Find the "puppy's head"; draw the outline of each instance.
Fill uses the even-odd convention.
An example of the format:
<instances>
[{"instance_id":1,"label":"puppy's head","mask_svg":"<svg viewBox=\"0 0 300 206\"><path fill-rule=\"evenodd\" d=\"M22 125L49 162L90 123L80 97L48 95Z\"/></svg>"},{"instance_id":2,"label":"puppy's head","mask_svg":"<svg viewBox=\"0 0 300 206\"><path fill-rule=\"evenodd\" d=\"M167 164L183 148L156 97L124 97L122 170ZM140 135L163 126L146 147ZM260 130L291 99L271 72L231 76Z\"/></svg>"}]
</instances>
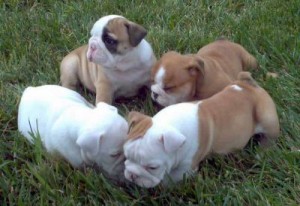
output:
<instances>
[{"instance_id":1,"label":"puppy's head","mask_svg":"<svg viewBox=\"0 0 300 206\"><path fill-rule=\"evenodd\" d=\"M178 103L182 102L191 101L195 95L198 82L200 81L204 74L204 63L201 58L194 55L182 55L176 52L171 51L164 54L160 60L156 63L152 69L151 76L152 83L151 90L151 95L152 99L158 103L163 106L167 106Z\"/></svg>"},{"instance_id":2,"label":"puppy's head","mask_svg":"<svg viewBox=\"0 0 300 206\"><path fill-rule=\"evenodd\" d=\"M175 163L175 157L174 153L185 143L185 137L174 128L164 125L158 125L153 122L151 118L140 113L136 112L130 114L129 119L129 123L131 126L128 135L128 139L124 146L124 152L126 160L125 163L125 169L124 174L126 179L142 187L150 188L158 185L171 170Z\"/></svg>"},{"instance_id":3,"label":"puppy's head","mask_svg":"<svg viewBox=\"0 0 300 206\"><path fill-rule=\"evenodd\" d=\"M121 16L114 15L110 15L101 18L95 23L91 31L91 37L89 40L89 45L87 55L88 60L101 65L106 66L110 66L113 62L115 57L119 55L125 55L138 45L143 39L146 36L147 32L143 27L133 22L132 22Z\"/></svg>"},{"instance_id":4,"label":"puppy's head","mask_svg":"<svg viewBox=\"0 0 300 206\"><path fill-rule=\"evenodd\" d=\"M107 104L103 103L98 103L96 108L94 109L93 113L82 127L80 134L76 142L79 147L80 147L82 155L86 162L91 163L95 163L112 177L120 176L124 170L124 160L123 145L126 139L128 129L128 125L125 119L119 115L116 108Z\"/></svg>"}]
</instances>

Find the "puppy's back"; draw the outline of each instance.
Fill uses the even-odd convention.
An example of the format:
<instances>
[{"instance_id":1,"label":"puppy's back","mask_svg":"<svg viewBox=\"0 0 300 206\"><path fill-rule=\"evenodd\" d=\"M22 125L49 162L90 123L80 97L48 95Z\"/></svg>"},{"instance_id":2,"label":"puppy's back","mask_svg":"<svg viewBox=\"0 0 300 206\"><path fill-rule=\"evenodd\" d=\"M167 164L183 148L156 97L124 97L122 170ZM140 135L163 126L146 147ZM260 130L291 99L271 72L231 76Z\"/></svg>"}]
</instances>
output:
<instances>
[{"instance_id":1,"label":"puppy's back","mask_svg":"<svg viewBox=\"0 0 300 206\"><path fill-rule=\"evenodd\" d=\"M77 104L89 107L92 107L82 96L75 92L66 88L61 87L56 85L43 85L45 86L33 87L29 87L25 89L22 95L18 111L18 129L28 140L32 142L32 136L29 132L37 133L38 131L43 138L43 134L49 126L46 123L56 116L61 114L61 110L69 105L73 105Z\"/></svg>"},{"instance_id":2,"label":"puppy's back","mask_svg":"<svg viewBox=\"0 0 300 206\"><path fill-rule=\"evenodd\" d=\"M256 96L255 115L258 125L256 129L255 133L263 133L265 138L261 139L261 144L264 146L269 146L273 141L277 139L280 133L280 128L279 121L277 113L276 106L272 98L268 93L268 92L259 86L256 82L251 76L251 73L247 72L240 72L238 76L238 80L250 86L249 88L252 89Z\"/></svg>"},{"instance_id":3,"label":"puppy's back","mask_svg":"<svg viewBox=\"0 0 300 206\"><path fill-rule=\"evenodd\" d=\"M242 45L235 43L223 38L221 38L201 48L197 54L201 56L213 56L218 58L222 57L223 61L225 59L227 59L223 57L225 56L232 61L237 58L241 61L243 71L247 71L250 69L258 69L258 64L256 58L247 51Z\"/></svg>"},{"instance_id":4,"label":"puppy's back","mask_svg":"<svg viewBox=\"0 0 300 206\"><path fill-rule=\"evenodd\" d=\"M32 87L28 87L23 92L19 106L18 113L18 130L31 142L33 141L33 137L31 133L31 132L35 133L39 132L38 125L45 125L44 118L41 118L45 111L46 112L48 108L47 104L43 103L43 102L47 101L48 97L46 97L46 94L41 92L42 91L38 88ZM41 130L44 128L40 128Z\"/></svg>"}]
</instances>

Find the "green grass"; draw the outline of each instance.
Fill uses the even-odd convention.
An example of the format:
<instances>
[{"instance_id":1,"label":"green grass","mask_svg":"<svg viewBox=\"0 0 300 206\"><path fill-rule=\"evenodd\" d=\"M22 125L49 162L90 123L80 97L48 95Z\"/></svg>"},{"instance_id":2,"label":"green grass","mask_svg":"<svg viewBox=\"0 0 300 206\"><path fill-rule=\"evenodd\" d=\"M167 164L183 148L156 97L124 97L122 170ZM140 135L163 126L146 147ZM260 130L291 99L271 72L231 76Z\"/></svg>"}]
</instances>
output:
<instances>
[{"instance_id":1,"label":"green grass","mask_svg":"<svg viewBox=\"0 0 300 206\"><path fill-rule=\"evenodd\" d=\"M300 151L300 101L300 0L262 0L258 1L242 0L218 1L214 0L192 1L169 0L143 1L114 1L104 0L62 1L46 0L42 1L25 0L0 1L0 136L0 205L117 205L121 204L134 205L300 205ZM68 52L88 41L90 29L95 21L102 16L108 14L119 14L143 25L148 29L147 39L152 45L157 57L169 50L176 50L183 53L195 53L202 46L221 36L225 36L234 41L241 44L257 58L261 68L252 75L273 97L278 109L281 127L281 134L276 146L268 150L263 150L252 142L242 151L226 156L214 156L201 163L201 168L198 174L168 188L159 187L147 190L131 185L122 185L114 184L97 172L91 169L83 171L74 169L68 164L51 157L44 151L39 142L34 146L29 144L17 131L17 108L23 89L29 85L59 84L59 63ZM124 116L133 109L152 115L158 110L145 92L135 99L118 101L116 104ZM279 77L275 79L266 78L267 71L279 73ZM95 97L89 93L86 97L93 103Z\"/></svg>"}]
</instances>

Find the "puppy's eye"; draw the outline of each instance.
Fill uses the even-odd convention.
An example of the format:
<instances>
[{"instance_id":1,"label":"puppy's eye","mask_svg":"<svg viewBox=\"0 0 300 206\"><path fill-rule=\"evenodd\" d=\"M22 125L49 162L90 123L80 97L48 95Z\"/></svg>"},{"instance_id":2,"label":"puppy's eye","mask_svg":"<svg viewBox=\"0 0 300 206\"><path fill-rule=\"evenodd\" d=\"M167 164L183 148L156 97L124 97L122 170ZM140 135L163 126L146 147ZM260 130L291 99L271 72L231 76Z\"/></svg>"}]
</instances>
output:
<instances>
[{"instance_id":1,"label":"puppy's eye","mask_svg":"<svg viewBox=\"0 0 300 206\"><path fill-rule=\"evenodd\" d=\"M174 87L175 86L167 86L169 87L165 87L162 89L166 92L170 92Z\"/></svg>"},{"instance_id":2,"label":"puppy's eye","mask_svg":"<svg viewBox=\"0 0 300 206\"><path fill-rule=\"evenodd\" d=\"M151 171L158 169L159 166L154 166L148 165L150 166L145 166L145 169L149 171L149 170L153 170Z\"/></svg>"},{"instance_id":3,"label":"puppy's eye","mask_svg":"<svg viewBox=\"0 0 300 206\"><path fill-rule=\"evenodd\" d=\"M110 157L115 158L119 157L122 153L121 152L117 152L119 153L111 154Z\"/></svg>"},{"instance_id":4,"label":"puppy's eye","mask_svg":"<svg viewBox=\"0 0 300 206\"><path fill-rule=\"evenodd\" d=\"M118 42L116 40L109 36L110 35L105 34L103 38L103 42L106 44L110 45L114 45Z\"/></svg>"}]
</instances>

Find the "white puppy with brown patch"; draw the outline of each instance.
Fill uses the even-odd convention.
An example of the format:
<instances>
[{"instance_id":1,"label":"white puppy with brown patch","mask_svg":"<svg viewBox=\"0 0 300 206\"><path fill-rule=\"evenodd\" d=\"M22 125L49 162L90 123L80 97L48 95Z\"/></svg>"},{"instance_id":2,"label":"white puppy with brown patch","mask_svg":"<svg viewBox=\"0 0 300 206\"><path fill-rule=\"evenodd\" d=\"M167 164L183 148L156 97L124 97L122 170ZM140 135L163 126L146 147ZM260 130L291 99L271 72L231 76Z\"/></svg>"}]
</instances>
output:
<instances>
[{"instance_id":1,"label":"white puppy with brown patch","mask_svg":"<svg viewBox=\"0 0 300 206\"><path fill-rule=\"evenodd\" d=\"M18 117L18 130L31 142L33 142L33 136L39 135L44 146L48 152L60 155L75 167L81 167L85 165L91 165L95 164L101 168L112 177L121 175L123 173L124 165L123 144L126 138L128 127L126 120L119 115L116 108L105 103L98 103L96 107L88 103L82 96L75 92L66 88L54 85L46 85L37 87L29 87L24 90L19 106Z\"/></svg>"},{"instance_id":2,"label":"white puppy with brown patch","mask_svg":"<svg viewBox=\"0 0 300 206\"><path fill-rule=\"evenodd\" d=\"M60 69L61 77L60 77L62 86L75 90L79 83L91 91L96 93L96 103L102 101L111 104L114 99L120 97L131 97L137 94L140 88L144 86L150 86L150 71L152 66L156 60L150 45L144 38L148 32L142 26L128 20L122 16L114 15L109 15L101 18L95 23L91 31L91 36L88 44L76 49L69 54L62 60Z\"/></svg>"},{"instance_id":3,"label":"white puppy with brown patch","mask_svg":"<svg viewBox=\"0 0 300 206\"><path fill-rule=\"evenodd\" d=\"M152 118L137 112L133 112L129 114L129 122L130 128L127 141L124 146L124 151L126 159L125 164L125 178L140 186L148 188L156 186L161 182L167 183L168 176L175 182L181 180L184 174L191 172L197 169L200 161L210 153L227 154L237 149L242 149L254 134L262 134L264 138L261 139L260 144L267 145L278 137L279 133L279 123L274 102L265 90L258 86L249 73L245 72L241 72L237 81L212 97L198 102L183 103L172 105L163 109Z\"/></svg>"}]
</instances>

